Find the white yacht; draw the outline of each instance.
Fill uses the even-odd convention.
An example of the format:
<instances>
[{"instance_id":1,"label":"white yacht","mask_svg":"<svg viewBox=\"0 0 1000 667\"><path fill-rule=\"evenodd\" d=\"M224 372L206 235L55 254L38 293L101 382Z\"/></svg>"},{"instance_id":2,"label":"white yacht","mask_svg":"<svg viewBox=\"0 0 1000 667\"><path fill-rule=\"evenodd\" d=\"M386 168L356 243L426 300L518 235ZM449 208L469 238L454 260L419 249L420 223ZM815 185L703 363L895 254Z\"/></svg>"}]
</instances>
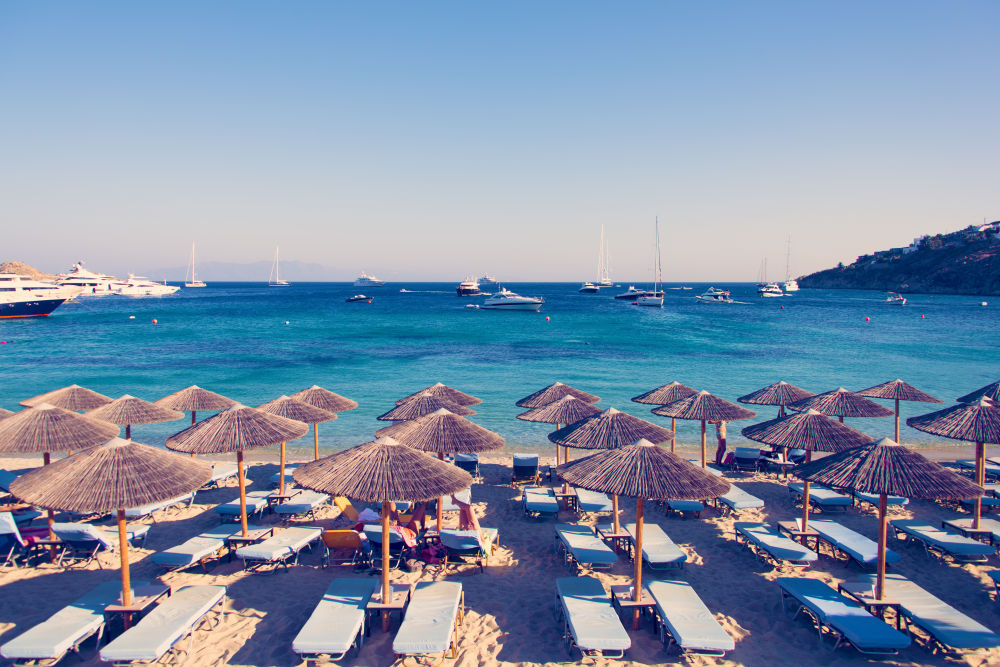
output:
<instances>
[{"instance_id":1,"label":"white yacht","mask_svg":"<svg viewBox=\"0 0 1000 667\"><path fill-rule=\"evenodd\" d=\"M784 281L782 287L783 285L784 292L788 293L791 292L795 292L800 289L798 284L795 279L789 278Z\"/></svg>"},{"instance_id":2,"label":"white yacht","mask_svg":"<svg viewBox=\"0 0 1000 667\"><path fill-rule=\"evenodd\" d=\"M698 303L707 303L711 304L720 303L724 304L733 303L737 303L730 297L730 291L726 290L717 289L713 287L709 287L707 291L696 297Z\"/></svg>"},{"instance_id":3,"label":"white yacht","mask_svg":"<svg viewBox=\"0 0 1000 667\"><path fill-rule=\"evenodd\" d=\"M477 283L480 285L499 285L499 280L487 273L482 276L483 277L478 278Z\"/></svg>"},{"instance_id":4,"label":"white yacht","mask_svg":"<svg viewBox=\"0 0 1000 667\"><path fill-rule=\"evenodd\" d=\"M268 286L273 287L291 286L289 282L280 278L279 261L279 248L277 245L276 248L275 257L269 277Z\"/></svg>"},{"instance_id":5,"label":"white yacht","mask_svg":"<svg viewBox=\"0 0 1000 667\"><path fill-rule=\"evenodd\" d=\"M185 277L184 288L196 288L207 287L206 283L197 278L195 270L195 245L193 242L191 248L191 253L187 272Z\"/></svg>"},{"instance_id":6,"label":"white yacht","mask_svg":"<svg viewBox=\"0 0 1000 667\"><path fill-rule=\"evenodd\" d=\"M482 294L479 288L479 283L477 279L473 277L468 277L460 283L456 289L456 293L458 297L467 296L477 296Z\"/></svg>"},{"instance_id":7,"label":"white yacht","mask_svg":"<svg viewBox=\"0 0 1000 667\"><path fill-rule=\"evenodd\" d=\"M629 285L628 289L624 292L614 296L615 299L624 300L626 299L631 300L635 300L643 296L657 296L657 293L654 291L636 288L634 285ZM658 294L658 295L662 297L662 289Z\"/></svg>"},{"instance_id":8,"label":"white yacht","mask_svg":"<svg viewBox=\"0 0 1000 667\"><path fill-rule=\"evenodd\" d=\"M785 280L782 285L785 293L795 292L799 290L799 287L797 281L791 277L790 264L790 234L787 240L786 263L786 275Z\"/></svg>"},{"instance_id":9,"label":"white yacht","mask_svg":"<svg viewBox=\"0 0 1000 667\"><path fill-rule=\"evenodd\" d=\"M888 305L904 306L907 302L906 298L900 294L895 292L888 292L885 302Z\"/></svg>"},{"instance_id":10,"label":"white yacht","mask_svg":"<svg viewBox=\"0 0 1000 667\"><path fill-rule=\"evenodd\" d=\"M502 287L498 292L489 296L480 307L486 309L517 310L523 310L538 311L544 302L543 298L521 296Z\"/></svg>"},{"instance_id":11,"label":"white yacht","mask_svg":"<svg viewBox=\"0 0 1000 667\"><path fill-rule=\"evenodd\" d=\"M116 290L117 294L125 296L139 297L156 296L164 296L172 294L179 290L180 286L168 285L165 282L161 283L156 282L144 277L129 274L127 282Z\"/></svg>"},{"instance_id":12,"label":"white yacht","mask_svg":"<svg viewBox=\"0 0 1000 667\"><path fill-rule=\"evenodd\" d=\"M354 282L354 286L365 287L376 287L385 285L385 281L379 279L373 275L369 275L364 271L362 271L359 277Z\"/></svg>"},{"instance_id":13,"label":"white yacht","mask_svg":"<svg viewBox=\"0 0 1000 667\"><path fill-rule=\"evenodd\" d=\"M81 288L79 294L83 296L94 296L114 294L125 282L113 276L93 272L84 268L82 261L75 263L69 272L57 275L55 281L56 285Z\"/></svg>"},{"instance_id":14,"label":"white yacht","mask_svg":"<svg viewBox=\"0 0 1000 667\"><path fill-rule=\"evenodd\" d=\"M46 316L67 300L79 294L82 288L71 286L60 286L50 282L35 280L29 277L11 273L0 273L0 318L10 318Z\"/></svg>"},{"instance_id":15,"label":"white yacht","mask_svg":"<svg viewBox=\"0 0 1000 667\"><path fill-rule=\"evenodd\" d=\"M595 294L600 292L600 286L588 281L584 282L578 290L579 293L590 294Z\"/></svg>"},{"instance_id":16,"label":"white yacht","mask_svg":"<svg viewBox=\"0 0 1000 667\"><path fill-rule=\"evenodd\" d=\"M662 269L660 247L660 239L658 221L657 217L655 224L655 246L656 252L654 256L654 277L653 292L638 296L634 304L641 306L662 308L663 304L664 294L662 287Z\"/></svg>"},{"instance_id":17,"label":"white yacht","mask_svg":"<svg viewBox=\"0 0 1000 667\"><path fill-rule=\"evenodd\" d=\"M777 283L771 282L759 284L757 292L759 297L781 297L785 295L780 287Z\"/></svg>"}]
</instances>

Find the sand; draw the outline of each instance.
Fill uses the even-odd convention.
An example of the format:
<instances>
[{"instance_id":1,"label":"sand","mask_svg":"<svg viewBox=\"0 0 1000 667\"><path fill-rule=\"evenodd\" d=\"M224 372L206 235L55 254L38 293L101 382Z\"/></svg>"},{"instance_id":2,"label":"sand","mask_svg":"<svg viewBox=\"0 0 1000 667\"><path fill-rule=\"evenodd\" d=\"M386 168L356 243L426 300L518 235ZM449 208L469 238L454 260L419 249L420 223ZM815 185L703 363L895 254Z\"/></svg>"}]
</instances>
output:
<instances>
[{"instance_id":1,"label":"sand","mask_svg":"<svg viewBox=\"0 0 1000 667\"><path fill-rule=\"evenodd\" d=\"M647 504L646 521L658 523L691 557L684 570L645 574L689 581L736 642L736 648L723 659L669 655L647 624L630 634L633 643L624 661L596 659L595 664L786 665L800 664L861 665L871 661L847 647L833 653L818 646L815 628L803 618L793 620L782 614L775 577L788 575L818 578L833 585L858 575L858 567L825 556L810 568L774 568L761 562L733 539L733 518L709 510L699 519L667 515L653 504ZM498 527L502 544L482 575L473 564L443 571L432 567L420 573L393 572L393 582L449 579L462 582L468 610L459 634L458 657L445 665L526 665L577 662L578 654L567 653L553 610L555 579L569 574L553 553L553 521L523 519L518 491L510 486L509 457L483 457L484 483L473 487L474 506L482 525ZM195 632L192 653L180 662L189 665L302 665L291 649L292 641L333 577L370 577L349 567L319 568L319 552L304 553L301 562L286 573L244 573L238 561L218 562L206 574L197 569L162 575L161 580L174 588L196 584L227 585L229 598L220 627ZM33 568L0 568L0 643L6 642L44 619L101 582L119 578L116 554L103 554L99 567L62 569L46 563ZM1000 606L991 600L992 583L985 573L995 568L996 556L989 565L950 565L926 556L920 548L890 543L903 557L890 571L899 572L995 631L1000 629ZM219 522L212 505L235 498L235 485L199 492L194 505L158 513L144 549L131 550L133 580L155 580L162 572L148 559L151 553L175 545ZM787 490L772 474L730 475L743 489L767 501L765 510L741 513L739 520L775 522L796 517L801 510L790 502ZM915 644L885 665L1000 665L1000 650L948 658ZM341 665L391 665L394 660L391 648L393 635L375 627L358 656L352 653ZM958 509L916 500L890 518L918 517L934 522L957 515ZM871 508L834 515L835 520L874 539L878 525ZM621 561L611 570L593 574L607 586L631 582L631 564ZM278 468L273 462L256 462L250 470L251 489L268 488L267 478ZM63 664L102 665L91 640L84 645L80 658L67 657ZM294 523L327 527L340 524L337 509L324 508L315 519ZM562 511L558 521L594 524L597 519ZM24 468L41 462L24 459L0 459L3 468ZM622 522L634 519L634 502L622 499ZM405 664L434 664L440 661L409 658Z\"/></svg>"}]
</instances>

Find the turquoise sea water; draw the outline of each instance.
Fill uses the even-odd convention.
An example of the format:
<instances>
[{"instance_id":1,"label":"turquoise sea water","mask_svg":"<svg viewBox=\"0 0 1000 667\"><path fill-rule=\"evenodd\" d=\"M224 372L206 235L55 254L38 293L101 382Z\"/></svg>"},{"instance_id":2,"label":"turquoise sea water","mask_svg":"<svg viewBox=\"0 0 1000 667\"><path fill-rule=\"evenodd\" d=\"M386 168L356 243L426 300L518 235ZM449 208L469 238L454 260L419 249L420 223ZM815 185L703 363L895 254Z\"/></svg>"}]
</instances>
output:
<instances>
[{"instance_id":1,"label":"turquoise sea water","mask_svg":"<svg viewBox=\"0 0 1000 667\"><path fill-rule=\"evenodd\" d=\"M0 322L0 407L16 409L19 400L75 382L114 397L129 393L151 401L194 383L252 405L317 384L358 401L361 406L320 427L320 447L327 452L366 441L385 423L374 420L400 398L439 380L481 398L474 421L505 436L511 449L550 451L545 435L554 427L517 420L515 401L557 380L601 396L598 407L614 407L669 425L629 398L673 379L731 400L781 378L818 393L842 386L855 390L899 377L950 403L954 398L1000 377L997 305L982 306L980 297L912 295L907 307L889 307L879 292L804 290L786 298L758 299L753 285L725 285L743 305L698 305L694 297L709 286L690 283L691 290L667 289L663 310L638 307L610 298L625 288L605 288L600 295L578 295L578 283L509 284L510 290L546 299L542 312L499 312L464 308L482 300L456 298L453 284L398 283L362 291L375 297L372 303L345 303L345 298L362 290L345 283L303 283L272 289L260 284L218 283L203 289L186 289L164 298L92 297L64 305L50 317ZM156 445L185 425L184 421L133 427L134 439ZM874 436L892 435L892 418L847 421ZM700 423L678 422L678 439L692 444L700 438ZM904 418L942 406L903 404ZM930 437L904 427L902 440L925 442ZM739 430L746 423L730 425L730 444L740 444ZM312 451L311 434L290 446ZM775 408L760 407L761 418L773 418Z\"/></svg>"}]
</instances>

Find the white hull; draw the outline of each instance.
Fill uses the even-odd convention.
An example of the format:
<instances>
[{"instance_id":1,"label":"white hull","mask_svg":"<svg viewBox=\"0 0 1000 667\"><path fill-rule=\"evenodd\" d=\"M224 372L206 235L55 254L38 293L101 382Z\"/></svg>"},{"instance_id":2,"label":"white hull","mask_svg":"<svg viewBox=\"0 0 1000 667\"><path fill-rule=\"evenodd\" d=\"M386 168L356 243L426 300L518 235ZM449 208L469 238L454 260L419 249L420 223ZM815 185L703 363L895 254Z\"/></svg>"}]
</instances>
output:
<instances>
[{"instance_id":1,"label":"white hull","mask_svg":"<svg viewBox=\"0 0 1000 667\"><path fill-rule=\"evenodd\" d=\"M207 287L207 284L199 280L195 282L185 282L184 285L185 288L200 288Z\"/></svg>"},{"instance_id":2,"label":"white hull","mask_svg":"<svg viewBox=\"0 0 1000 667\"><path fill-rule=\"evenodd\" d=\"M640 306L653 307L657 307L662 308L663 302L663 297L640 297L635 301L636 305Z\"/></svg>"},{"instance_id":3,"label":"white hull","mask_svg":"<svg viewBox=\"0 0 1000 667\"><path fill-rule=\"evenodd\" d=\"M542 307L542 302L530 302L502 303L493 304L483 303L480 307L485 309L537 311Z\"/></svg>"},{"instance_id":4,"label":"white hull","mask_svg":"<svg viewBox=\"0 0 1000 667\"><path fill-rule=\"evenodd\" d=\"M783 288L785 292L794 292L799 291L800 288L795 280L788 280L783 283Z\"/></svg>"},{"instance_id":5,"label":"white hull","mask_svg":"<svg viewBox=\"0 0 1000 667\"><path fill-rule=\"evenodd\" d=\"M481 308L499 310L538 311L544 303L543 299L522 296L501 287L501 290L487 298L481 306Z\"/></svg>"}]
</instances>

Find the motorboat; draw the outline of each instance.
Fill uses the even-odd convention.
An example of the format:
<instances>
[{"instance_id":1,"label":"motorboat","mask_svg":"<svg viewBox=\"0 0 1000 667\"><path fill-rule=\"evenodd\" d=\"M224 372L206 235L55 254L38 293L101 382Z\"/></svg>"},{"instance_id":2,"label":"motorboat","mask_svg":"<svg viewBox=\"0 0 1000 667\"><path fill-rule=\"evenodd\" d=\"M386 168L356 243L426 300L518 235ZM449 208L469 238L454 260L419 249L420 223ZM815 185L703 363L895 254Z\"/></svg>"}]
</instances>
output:
<instances>
[{"instance_id":1,"label":"motorboat","mask_svg":"<svg viewBox=\"0 0 1000 667\"><path fill-rule=\"evenodd\" d=\"M186 273L184 285L185 288L198 288L207 287L206 283L197 278L195 268L195 244L192 243L188 269Z\"/></svg>"},{"instance_id":2,"label":"motorboat","mask_svg":"<svg viewBox=\"0 0 1000 667\"><path fill-rule=\"evenodd\" d=\"M759 284L757 292L759 297L782 297L784 294L781 288L777 283L771 282Z\"/></svg>"},{"instance_id":3,"label":"motorboat","mask_svg":"<svg viewBox=\"0 0 1000 667\"><path fill-rule=\"evenodd\" d=\"M385 281L379 279L373 275L369 275L364 271L362 271L359 277L354 282L354 286L367 287L380 287L385 285Z\"/></svg>"},{"instance_id":4,"label":"motorboat","mask_svg":"<svg viewBox=\"0 0 1000 667\"><path fill-rule=\"evenodd\" d=\"M579 293L592 294L599 293L600 289L600 286L588 281L583 283L581 287L578 290Z\"/></svg>"},{"instance_id":5,"label":"motorboat","mask_svg":"<svg viewBox=\"0 0 1000 667\"><path fill-rule=\"evenodd\" d=\"M654 296L658 295L652 290L648 290L636 288L634 285L630 285L626 292L614 296L615 299L636 301L635 300L642 296ZM662 290L657 293L662 297Z\"/></svg>"},{"instance_id":6,"label":"motorboat","mask_svg":"<svg viewBox=\"0 0 1000 667\"><path fill-rule=\"evenodd\" d=\"M696 295L697 303L737 303L730 297L730 291L726 290L717 289L713 287L709 287L707 291L700 295Z\"/></svg>"},{"instance_id":7,"label":"motorboat","mask_svg":"<svg viewBox=\"0 0 1000 667\"><path fill-rule=\"evenodd\" d=\"M480 307L487 309L510 310L523 310L538 311L544 302L544 299L537 297L527 297L519 295L503 287L499 291L489 296Z\"/></svg>"},{"instance_id":8,"label":"motorboat","mask_svg":"<svg viewBox=\"0 0 1000 667\"><path fill-rule=\"evenodd\" d=\"M662 269L660 247L660 239L658 221L657 217L655 224L655 249L653 275L654 275L653 292L638 296L634 304L640 306L662 308L663 304L664 293L662 289Z\"/></svg>"},{"instance_id":9,"label":"motorboat","mask_svg":"<svg viewBox=\"0 0 1000 667\"><path fill-rule=\"evenodd\" d=\"M788 279L782 283L783 288L786 293L799 291L799 285L795 279Z\"/></svg>"},{"instance_id":10,"label":"motorboat","mask_svg":"<svg viewBox=\"0 0 1000 667\"><path fill-rule=\"evenodd\" d=\"M364 302L371 303L374 297L370 297L363 294L358 294L345 299L345 302L349 303L356 302Z\"/></svg>"},{"instance_id":11,"label":"motorboat","mask_svg":"<svg viewBox=\"0 0 1000 667\"><path fill-rule=\"evenodd\" d=\"M888 305L902 306L906 305L907 301L905 297L898 293L894 292L889 292L884 302Z\"/></svg>"},{"instance_id":12,"label":"motorboat","mask_svg":"<svg viewBox=\"0 0 1000 667\"><path fill-rule=\"evenodd\" d=\"M160 283L153 281L141 276L137 276L129 274L127 282L117 289L116 293L120 295L136 297L159 296L164 296L172 294L178 291L181 287L173 285L168 285L164 282Z\"/></svg>"},{"instance_id":13,"label":"motorboat","mask_svg":"<svg viewBox=\"0 0 1000 667\"><path fill-rule=\"evenodd\" d=\"M269 277L268 286L273 287L279 287L290 286L289 282L280 278L279 261L279 249L277 245L274 259Z\"/></svg>"},{"instance_id":14,"label":"motorboat","mask_svg":"<svg viewBox=\"0 0 1000 667\"><path fill-rule=\"evenodd\" d=\"M73 265L70 271L58 275L55 280L56 285L80 288L79 296L102 296L116 293L118 289L125 284L122 280L110 275L96 273L84 268L82 260Z\"/></svg>"},{"instance_id":15,"label":"motorboat","mask_svg":"<svg viewBox=\"0 0 1000 667\"><path fill-rule=\"evenodd\" d=\"M457 296L461 297L464 296L477 296L482 294L479 288L479 282L474 277L468 277L457 286L456 290Z\"/></svg>"},{"instance_id":16,"label":"motorboat","mask_svg":"<svg viewBox=\"0 0 1000 667\"><path fill-rule=\"evenodd\" d=\"M0 273L0 318L15 318L47 316L67 300L80 293L82 288L74 286L61 286L51 282L38 281L26 276L10 273Z\"/></svg>"},{"instance_id":17,"label":"motorboat","mask_svg":"<svg viewBox=\"0 0 1000 667\"><path fill-rule=\"evenodd\" d=\"M499 285L499 280L487 273L480 277L477 281L479 285Z\"/></svg>"}]
</instances>

